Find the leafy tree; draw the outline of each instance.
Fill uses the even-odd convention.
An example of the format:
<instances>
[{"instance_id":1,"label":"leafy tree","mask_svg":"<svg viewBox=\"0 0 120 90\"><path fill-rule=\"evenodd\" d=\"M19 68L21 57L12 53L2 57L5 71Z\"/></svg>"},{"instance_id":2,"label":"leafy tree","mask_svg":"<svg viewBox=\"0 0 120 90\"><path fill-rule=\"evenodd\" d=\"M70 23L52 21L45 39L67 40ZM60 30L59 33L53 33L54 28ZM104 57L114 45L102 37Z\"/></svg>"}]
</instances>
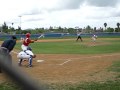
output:
<instances>
[{"instance_id":1,"label":"leafy tree","mask_svg":"<svg viewBox=\"0 0 120 90\"><path fill-rule=\"evenodd\" d=\"M2 28L3 32L8 33L8 27L5 21L4 24L3 23Z\"/></svg>"},{"instance_id":2,"label":"leafy tree","mask_svg":"<svg viewBox=\"0 0 120 90\"><path fill-rule=\"evenodd\" d=\"M53 27L51 25L49 28L50 31L53 31Z\"/></svg>"},{"instance_id":3,"label":"leafy tree","mask_svg":"<svg viewBox=\"0 0 120 90\"><path fill-rule=\"evenodd\" d=\"M115 27L115 32L120 32L120 29L116 28Z\"/></svg>"},{"instance_id":4,"label":"leafy tree","mask_svg":"<svg viewBox=\"0 0 120 90\"><path fill-rule=\"evenodd\" d=\"M106 29L105 32L114 32L114 28L109 27L109 28Z\"/></svg>"},{"instance_id":5,"label":"leafy tree","mask_svg":"<svg viewBox=\"0 0 120 90\"><path fill-rule=\"evenodd\" d=\"M58 28L59 32L64 32L64 30L60 25Z\"/></svg>"},{"instance_id":6,"label":"leafy tree","mask_svg":"<svg viewBox=\"0 0 120 90\"><path fill-rule=\"evenodd\" d=\"M77 32L73 29L75 28L68 28L68 32L72 34L75 33Z\"/></svg>"},{"instance_id":7,"label":"leafy tree","mask_svg":"<svg viewBox=\"0 0 120 90\"><path fill-rule=\"evenodd\" d=\"M88 25L85 30L86 33L92 33L93 31L93 29Z\"/></svg>"}]
</instances>

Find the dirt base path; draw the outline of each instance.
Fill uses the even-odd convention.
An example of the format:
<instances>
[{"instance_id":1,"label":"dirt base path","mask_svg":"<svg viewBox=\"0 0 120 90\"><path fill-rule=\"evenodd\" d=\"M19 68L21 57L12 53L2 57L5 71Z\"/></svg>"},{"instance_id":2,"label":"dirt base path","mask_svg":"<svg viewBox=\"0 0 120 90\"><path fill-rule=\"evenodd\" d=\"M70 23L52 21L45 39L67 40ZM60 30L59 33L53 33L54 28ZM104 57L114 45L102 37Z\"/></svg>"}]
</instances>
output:
<instances>
[{"instance_id":1,"label":"dirt base path","mask_svg":"<svg viewBox=\"0 0 120 90\"><path fill-rule=\"evenodd\" d=\"M73 83L82 82L97 81L95 82L110 80L114 79L116 77L116 73L110 72L107 71L107 68L111 66L113 61L119 60L120 56L120 53L117 53L113 54L109 54L91 55L87 55L63 54L38 54L36 59L34 59L33 63L33 67L31 68L27 68L26 66L28 63L28 61L24 61L23 64L24 65L20 68L22 69L29 74L34 78L43 82L52 83ZM43 62L37 62L37 60L41 60ZM16 58L15 56L14 58Z\"/></svg>"}]
</instances>

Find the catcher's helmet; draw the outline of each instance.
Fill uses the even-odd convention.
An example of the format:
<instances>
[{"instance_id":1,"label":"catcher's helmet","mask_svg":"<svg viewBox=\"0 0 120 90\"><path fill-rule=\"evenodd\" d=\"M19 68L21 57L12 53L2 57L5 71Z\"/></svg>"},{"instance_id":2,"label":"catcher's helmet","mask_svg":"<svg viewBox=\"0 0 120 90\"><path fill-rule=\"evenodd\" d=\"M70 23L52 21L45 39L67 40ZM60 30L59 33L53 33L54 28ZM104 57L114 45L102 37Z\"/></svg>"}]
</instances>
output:
<instances>
[{"instance_id":1,"label":"catcher's helmet","mask_svg":"<svg viewBox=\"0 0 120 90\"><path fill-rule=\"evenodd\" d=\"M31 36L30 33L26 33L26 37L30 37Z\"/></svg>"}]
</instances>

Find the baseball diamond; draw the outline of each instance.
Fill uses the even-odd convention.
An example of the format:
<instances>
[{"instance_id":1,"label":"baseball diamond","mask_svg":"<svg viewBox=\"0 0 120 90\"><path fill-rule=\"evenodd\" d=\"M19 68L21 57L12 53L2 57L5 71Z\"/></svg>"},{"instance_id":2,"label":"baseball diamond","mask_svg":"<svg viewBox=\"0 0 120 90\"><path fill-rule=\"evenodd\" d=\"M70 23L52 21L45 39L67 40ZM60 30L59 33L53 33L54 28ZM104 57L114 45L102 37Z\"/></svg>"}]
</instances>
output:
<instances>
[{"instance_id":1,"label":"baseball diamond","mask_svg":"<svg viewBox=\"0 0 120 90\"><path fill-rule=\"evenodd\" d=\"M108 52L100 53L96 52L92 54L91 54L87 52L87 54L81 53L82 54L69 53L71 54L63 53L58 54L52 53L35 53L36 54L36 58L33 59L33 67L29 69L25 65L29 62L27 61L23 62L22 68L21 66L20 68L22 69L33 77L39 81L40 81L44 82L48 84L57 83L71 83L88 82L92 82L94 81L99 82L103 82L109 80L114 80L117 75L116 73L112 72L108 72L107 69L108 68L112 65L113 61L115 61L119 60L120 56L120 54L119 50L117 51L113 51L113 53L106 53ZM36 45L39 44L43 44L43 43L48 45L48 43L62 43L66 45L66 43L73 43L76 47L80 47L81 50L86 50L91 48L96 49L94 48L99 47L102 49L100 46L107 46L111 45L111 41L118 42L120 39L118 38L97 38L99 39L95 42L93 42L92 43L91 38L83 38L84 40L84 42L75 42L76 38L71 38L73 39L52 39L38 40L37 43L35 46L37 47L37 50L41 50L41 46L38 47ZM17 63L18 61L17 57L17 53L21 51L16 47L12 53L14 63ZM6 81L5 80L4 76L2 76L1 74L0 80ZM33 44L32 48L33 52L35 52L35 48ZM62 47L62 48L66 49L63 47ZM47 45L46 48L47 50ZM18 42L20 42L19 40ZM103 52L102 50L101 52ZM44 46L45 48L45 45ZM82 49L83 48L85 49Z\"/></svg>"}]
</instances>

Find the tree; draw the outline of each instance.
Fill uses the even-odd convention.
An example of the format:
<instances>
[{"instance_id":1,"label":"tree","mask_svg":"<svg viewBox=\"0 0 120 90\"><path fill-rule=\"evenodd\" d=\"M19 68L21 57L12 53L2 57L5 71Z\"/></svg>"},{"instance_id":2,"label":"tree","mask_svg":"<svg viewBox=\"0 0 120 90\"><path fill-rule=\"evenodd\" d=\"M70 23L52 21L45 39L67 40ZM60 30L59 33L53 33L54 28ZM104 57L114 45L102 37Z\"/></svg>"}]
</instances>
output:
<instances>
[{"instance_id":1,"label":"tree","mask_svg":"<svg viewBox=\"0 0 120 90\"><path fill-rule=\"evenodd\" d=\"M120 23L117 23L117 26L119 32Z\"/></svg>"},{"instance_id":2,"label":"tree","mask_svg":"<svg viewBox=\"0 0 120 90\"><path fill-rule=\"evenodd\" d=\"M105 30L106 30L107 24L108 23L104 23Z\"/></svg>"},{"instance_id":3,"label":"tree","mask_svg":"<svg viewBox=\"0 0 120 90\"><path fill-rule=\"evenodd\" d=\"M64 32L64 30L60 25L58 28L59 32Z\"/></svg>"},{"instance_id":4,"label":"tree","mask_svg":"<svg viewBox=\"0 0 120 90\"><path fill-rule=\"evenodd\" d=\"M10 23L12 24L12 28L14 23Z\"/></svg>"},{"instance_id":5,"label":"tree","mask_svg":"<svg viewBox=\"0 0 120 90\"><path fill-rule=\"evenodd\" d=\"M104 31L107 32L114 32L114 28L109 27Z\"/></svg>"},{"instance_id":6,"label":"tree","mask_svg":"<svg viewBox=\"0 0 120 90\"><path fill-rule=\"evenodd\" d=\"M68 28L68 32L71 34L76 33L74 29L75 28Z\"/></svg>"},{"instance_id":7,"label":"tree","mask_svg":"<svg viewBox=\"0 0 120 90\"><path fill-rule=\"evenodd\" d=\"M85 28L85 32L88 33L92 33L93 31L93 30L89 25Z\"/></svg>"},{"instance_id":8,"label":"tree","mask_svg":"<svg viewBox=\"0 0 120 90\"><path fill-rule=\"evenodd\" d=\"M53 27L51 25L49 28L50 32L53 32Z\"/></svg>"},{"instance_id":9,"label":"tree","mask_svg":"<svg viewBox=\"0 0 120 90\"><path fill-rule=\"evenodd\" d=\"M97 31L96 27L94 27L93 32L96 32Z\"/></svg>"},{"instance_id":10,"label":"tree","mask_svg":"<svg viewBox=\"0 0 120 90\"><path fill-rule=\"evenodd\" d=\"M8 27L5 21L4 24L3 23L2 28L3 32L7 33L8 31Z\"/></svg>"}]
</instances>

